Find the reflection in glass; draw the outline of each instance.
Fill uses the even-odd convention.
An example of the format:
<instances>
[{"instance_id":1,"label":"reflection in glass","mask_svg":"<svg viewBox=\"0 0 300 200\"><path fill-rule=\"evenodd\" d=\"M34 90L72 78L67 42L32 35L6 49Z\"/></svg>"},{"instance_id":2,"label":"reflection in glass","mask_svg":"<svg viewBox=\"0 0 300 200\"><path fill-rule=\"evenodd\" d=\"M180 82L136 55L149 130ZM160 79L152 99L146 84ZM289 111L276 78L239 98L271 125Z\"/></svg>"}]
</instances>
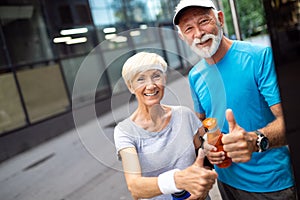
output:
<instances>
[{"instance_id":1,"label":"reflection in glass","mask_svg":"<svg viewBox=\"0 0 300 200\"><path fill-rule=\"evenodd\" d=\"M117 0L105 0L99 1L93 0L89 0L92 14L94 22L96 26L106 26L114 24L125 24L128 28L138 28L138 23L155 23L166 22L167 20L169 23L172 18L174 13L174 9L177 2L173 1L165 0L129 0L125 1Z\"/></svg>"},{"instance_id":2,"label":"reflection in glass","mask_svg":"<svg viewBox=\"0 0 300 200\"><path fill-rule=\"evenodd\" d=\"M42 66L38 68L22 70L17 72L17 76L20 83L21 90L23 94L26 108L28 112L30 121L35 122L65 111L69 108L69 102L67 94L64 85L60 70L58 65L52 65L48 66Z\"/></svg>"},{"instance_id":3,"label":"reflection in glass","mask_svg":"<svg viewBox=\"0 0 300 200\"><path fill-rule=\"evenodd\" d=\"M39 5L34 3L36 1L29 1L32 2L30 5L15 5L0 6L1 19L3 32L10 55L13 64L21 64L31 62L44 60L54 58L51 50L44 20Z\"/></svg>"},{"instance_id":4,"label":"reflection in glass","mask_svg":"<svg viewBox=\"0 0 300 200\"><path fill-rule=\"evenodd\" d=\"M118 21L117 20L115 16L113 7L121 7L121 5L120 0L103 0L99 1L95 0L89 0L91 9L91 11L94 23L97 27L99 25L103 26L107 25L114 24Z\"/></svg>"},{"instance_id":5,"label":"reflection in glass","mask_svg":"<svg viewBox=\"0 0 300 200\"><path fill-rule=\"evenodd\" d=\"M109 86L106 74L104 74L104 65L101 61L100 55L97 51L93 51L87 56L74 58L70 59L66 59L62 61L63 70L67 85L70 96L72 96L72 101L76 101L76 105L86 104L92 102L85 102L90 101L90 97L96 95L96 101L99 98L107 97L110 93L107 93ZM77 85L77 89L81 92L76 92L77 97L73 95L73 88L76 78L82 78L87 81L82 81L80 85ZM82 76L83 69L85 77L77 77ZM98 85L92 85L98 80ZM95 99L92 99L93 102Z\"/></svg>"},{"instance_id":6,"label":"reflection in glass","mask_svg":"<svg viewBox=\"0 0 300 200\"><path fill-rule=\"evenodd\" d=\"M21 104L18 92L16 86L14 78L12 73L8 73L6 74L1 74L0 77L0 134L7 131L18 128L22 126L26 125L26 122L24 113Z\"/></svg>"}]
</instances>

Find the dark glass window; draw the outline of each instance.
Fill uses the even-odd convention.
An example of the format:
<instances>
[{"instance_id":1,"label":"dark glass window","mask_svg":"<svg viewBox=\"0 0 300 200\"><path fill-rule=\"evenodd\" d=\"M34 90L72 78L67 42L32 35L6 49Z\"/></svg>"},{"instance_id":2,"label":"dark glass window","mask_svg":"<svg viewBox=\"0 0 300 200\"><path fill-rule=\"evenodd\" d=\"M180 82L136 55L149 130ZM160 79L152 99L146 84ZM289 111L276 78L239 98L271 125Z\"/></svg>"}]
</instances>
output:
<instances>
[{"instance_id":1,"label":"dark glass window","mask_svg":"<svg viewBox=\"0 0 300 200\"><path fill-rule=\"evenodd\" d=\"M111 25L116 23L121 20L118 19L120 18L124 18L124 12L121 11L121 9L119 9L119 12L115 12L116 8L122 8L121 0L104 0L100 1L94 0L90 0L91 13L93 18L94 24L97 26L102 26Z\"/></svg>"},{"instance_id":2,"label":"dark glass window","mask_svg":"<svg viewBox=\"0 0 300 200\"><path fill-rule=\"evenodd\" d=\"M47 18L49 34L50 36L53 49L53 52L60 58L83 55L88 53L98 44L93 25L92 24L92 20L87 0L65 0L57 1L45 0L45 11Z\"/></svg>"},{"instance_id":3,"label":"dark glass window","mask_svg":"<svg viewBox=\"0 0 300 200\"><path fill-rule=\"evenodd\" d=\"M12 73L5 73L0 75L0 128L0 135L6 132L26 125L26 121L19 95L14 77Z\"/></svg>"},{"instance_id":4,"label":"dark glass window","mask_svg":"<svg viewBox=\"0 0 300 200\"><path fill-rule=\"evenodd\" d=\"M6 51L5 53L4 50L6 47L4 45L3 39L4 38L0 37L0 71L5 68L5 65L7 65L5 55ZM0 26L0 31L2 31L1 28Z\"/></svg>"},{"instance_id":5,"label":"dark glass window","mask_svg":"<svg viewBox=\"0 0 300 200\"><path fill-rule=\"evenodd\" d=\"M26 68L17 71L17 77L19 81L22 93L24 97L25 105L28 112L30 122L35 122L46 118L65 111L69 109L69 102L60 68L58 64L54 63L48 65L42 65L32 68Z\"/></svg>"},{"instance_id":6,"label":"dark glass window","mask_svg":"<svg viewBox=\"0 0 300 200\"><path fill-rule=\"evenodd\" d=\"M79 23L82 24L92 24L92 21L89 10L87 6L88 5L82 4L80 4L75 6L76 8L76 12L78 16Z\"/></svg>"},{"instance_id":7,"label":"dark glass window","mask_svg":"<svg viewBox=\"0 0 300 200\"><path fill-rule=\"evenodd\" d=\"M4 39L6 42L7 47L9 56L12 64L25 64L29 62L36 62L53 58L52 50L51 50L49 42L48 34L46 30L46 27L39 3L33 0L29 4L23 5L22 3L18 4L10 5L4 5L0 6L0 7L5 8L1 12L1 22L3 33Z\"/></svg>"},{"instance_id":8,"label":"dark glass window","mask_svg":"<svg viewBox=\"0 0 300 200\"><path fill-rule=\"evenodd\" d=\"M60 7L59 5L59 9L58 7L61 23L62 24L66 25L70 24L73 24L73 19L71 10L69 5L61 5Z\"/></svg>"}]
</instances>

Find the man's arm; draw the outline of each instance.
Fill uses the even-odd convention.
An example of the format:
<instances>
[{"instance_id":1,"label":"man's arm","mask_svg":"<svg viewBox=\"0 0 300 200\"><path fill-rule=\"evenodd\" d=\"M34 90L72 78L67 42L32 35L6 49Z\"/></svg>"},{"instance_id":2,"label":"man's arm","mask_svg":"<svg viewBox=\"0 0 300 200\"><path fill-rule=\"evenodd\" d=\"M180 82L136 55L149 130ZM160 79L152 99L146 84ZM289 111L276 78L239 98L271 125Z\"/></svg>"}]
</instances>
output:
<instances>
[{"instance_id":1,"label":"man's arm","mask_svg":"<svg viewBox=\"0 0 300 200\"><path fill-rule=\"evenodd\" d=\"M195 112L198 118L202 121L206 118L206 116L203 112L202 114L197 112Z\"/></svg>"},{"instance_id":2,"label":"man's arm","mask_svg":"<svg viewBox=\"0 0 300 200\"><path fill-rule=\"evenodd\" d=\"M266 127L259 129L259 131L263 133L269 140L270 146L271 148L276 147L283 146L287 144L285 133L285 125L283 112L282 107L282 106L279 102L279 104L276 104L270 107L271 110L276 119L267 125Z\"/></svg>"}]
</instances>

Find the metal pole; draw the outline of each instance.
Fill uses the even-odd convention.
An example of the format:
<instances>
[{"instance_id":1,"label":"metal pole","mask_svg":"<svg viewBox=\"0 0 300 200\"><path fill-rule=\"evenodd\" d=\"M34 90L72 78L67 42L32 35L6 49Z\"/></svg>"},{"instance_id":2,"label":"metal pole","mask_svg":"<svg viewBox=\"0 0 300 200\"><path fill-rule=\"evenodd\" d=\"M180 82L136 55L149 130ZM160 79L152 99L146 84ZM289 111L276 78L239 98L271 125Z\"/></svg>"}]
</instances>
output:
<instances>
[{"instance_id":1,"label":"metal pole","mask_svg":"<svg viewBox=\"0 0 300 200\"><path fill-rule=\"evenodd\" d=\"M231 11L232 17L235 33L237 40L242 40L242 38L239 24L239 20L236 8L236 5L235 0L229 0L230 7Z\"/></svg>"}]
</instances>

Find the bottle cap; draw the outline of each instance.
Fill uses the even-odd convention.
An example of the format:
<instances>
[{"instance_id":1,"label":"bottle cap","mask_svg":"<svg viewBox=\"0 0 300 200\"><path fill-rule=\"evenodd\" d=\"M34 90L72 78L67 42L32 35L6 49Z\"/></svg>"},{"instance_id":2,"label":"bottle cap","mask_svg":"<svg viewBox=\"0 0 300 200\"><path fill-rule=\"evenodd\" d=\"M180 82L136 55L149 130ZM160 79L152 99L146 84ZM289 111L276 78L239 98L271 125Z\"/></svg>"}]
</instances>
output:
<instances>
[{"instance_id":1,"label":"bottle cap","mask_svg":"<svg viewBox=\"0 0 300 200\"><path fill-rule=\"evenodd\" d=\"M210 130L214 129L217 125L217 119L215 118L207 118L202 122L204 127L209 130Z\"/></svg>"}]
</instances>

